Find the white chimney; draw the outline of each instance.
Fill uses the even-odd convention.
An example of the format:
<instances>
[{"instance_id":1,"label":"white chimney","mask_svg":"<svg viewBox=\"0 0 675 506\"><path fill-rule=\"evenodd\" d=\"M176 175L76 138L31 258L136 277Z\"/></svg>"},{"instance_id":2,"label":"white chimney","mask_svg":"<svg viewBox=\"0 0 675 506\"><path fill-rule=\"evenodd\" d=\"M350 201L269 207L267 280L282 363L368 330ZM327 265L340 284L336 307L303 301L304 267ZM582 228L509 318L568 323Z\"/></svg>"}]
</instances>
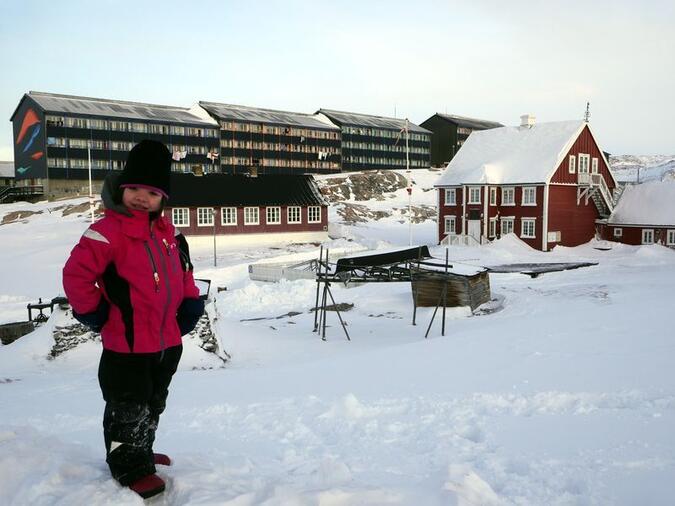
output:
<instances>
[{"instance_id":1,"label":"white chimney","mask_svg":"<svg viewBox=\"0 0 675 506\"><path fill-rule=\"evenodd\" d=\"M520 127L524 127L531 128L535 123L536 117L530 114L520 115L521 121Z\"/></svg>"}]
</instances>

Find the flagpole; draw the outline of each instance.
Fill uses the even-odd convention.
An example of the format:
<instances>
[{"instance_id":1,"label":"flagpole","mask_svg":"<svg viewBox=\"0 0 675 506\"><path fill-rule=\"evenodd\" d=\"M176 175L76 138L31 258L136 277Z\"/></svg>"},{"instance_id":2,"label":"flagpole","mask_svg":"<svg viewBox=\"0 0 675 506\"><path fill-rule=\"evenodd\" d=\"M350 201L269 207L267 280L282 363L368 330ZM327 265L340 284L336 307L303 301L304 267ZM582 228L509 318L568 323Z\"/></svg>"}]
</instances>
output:
<instances>
[{"instance_id":1,"label":"flagpole","mask_svg":"<svg viewBox=\"0 0 675 506\"><path fill-rule=\"evenodd\" d=\"M408 206L409 230L409 246L412 246L412 224L411 201L412 187L411 183L410 172L409 149L409 122L407 117L405 122L406 138L406 172L407 178Z\"/></svg>"},{"instance_id":2,"label":"flagpole","mask_svg":"<svg viewBox=\"0 0 675 506\"><path fill-rule=\"evenodd\" d=\"M93 195L92 185L91 162L91 146L88 142L88 168L89 190L89 204L91 217L91 221L93 224L95 220L94 216Z\"/></svg>"}]
</instances>

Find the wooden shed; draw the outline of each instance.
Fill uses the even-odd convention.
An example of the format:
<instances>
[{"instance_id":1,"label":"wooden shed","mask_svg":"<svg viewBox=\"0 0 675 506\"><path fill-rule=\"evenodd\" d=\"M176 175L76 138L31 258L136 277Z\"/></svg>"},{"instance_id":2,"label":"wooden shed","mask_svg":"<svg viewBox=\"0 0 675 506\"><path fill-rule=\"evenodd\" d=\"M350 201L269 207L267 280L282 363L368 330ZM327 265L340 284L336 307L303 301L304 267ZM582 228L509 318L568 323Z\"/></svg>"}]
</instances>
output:
<instances>
[{"instance_id":1,"label":"wooden shed","mask_svg":"<svg viewBox=\"0 0 675 506\"><path fill-rule=\"evenodd\" d=\"M472 311L482 304L490 301L491 297L489 275L485 268L460 265L447 265L426 261L420 263L418 268L411 271L411 281L413 301L417 307L433 307L440 306L450 307L469 306Z\"/></svg>"}]
</instances>

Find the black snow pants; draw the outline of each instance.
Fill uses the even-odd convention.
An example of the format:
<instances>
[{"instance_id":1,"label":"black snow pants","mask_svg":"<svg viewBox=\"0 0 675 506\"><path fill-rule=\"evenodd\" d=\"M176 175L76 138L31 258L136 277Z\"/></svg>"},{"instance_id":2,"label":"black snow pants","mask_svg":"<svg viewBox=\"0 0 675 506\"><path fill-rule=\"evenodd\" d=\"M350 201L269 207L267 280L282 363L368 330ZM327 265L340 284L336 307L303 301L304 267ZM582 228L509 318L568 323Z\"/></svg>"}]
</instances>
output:
<instances>
[{"instance_id":1,"label":"black snow pants","mask_svg":"<svg viewBox=\"0 0 675 506\"><path fill-rule=\"evenodd\" d=\"M182 352L182 346L178 345L157 353L127 354L103 350L98 370L99 382L106 403L103 421L104 437L106 449L106 460L114 478L126 486L143 477L155 473L155 468L152 448L160 415L165 408L169 385L178 365Z\"/></svg>"}]
</instances>

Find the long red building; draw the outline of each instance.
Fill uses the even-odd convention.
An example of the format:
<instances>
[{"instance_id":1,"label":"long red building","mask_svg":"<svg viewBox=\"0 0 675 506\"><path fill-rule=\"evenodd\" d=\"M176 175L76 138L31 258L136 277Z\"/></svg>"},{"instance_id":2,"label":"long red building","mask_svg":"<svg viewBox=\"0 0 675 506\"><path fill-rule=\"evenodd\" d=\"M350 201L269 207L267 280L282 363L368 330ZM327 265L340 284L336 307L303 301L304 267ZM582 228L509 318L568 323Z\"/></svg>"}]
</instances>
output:
<instances>
[{"instance_id":1,"label":"long red building","mask_svg":"<svg viewBox=\"0 0 675 506\"><path fill-rule=\"evenodd\" d=\"M557 245L574 246L587 242L596 235L596 219L608 217L614 207L617 183L588 123L583 121L567 121L536 124L533 117L525 115L519 127L505 127L473 132L448 166L435 186L438 190L438 235L440 243L455 244L484 243L512 232L533 248L546 251Z\"/></svg>"}]
</instances>

